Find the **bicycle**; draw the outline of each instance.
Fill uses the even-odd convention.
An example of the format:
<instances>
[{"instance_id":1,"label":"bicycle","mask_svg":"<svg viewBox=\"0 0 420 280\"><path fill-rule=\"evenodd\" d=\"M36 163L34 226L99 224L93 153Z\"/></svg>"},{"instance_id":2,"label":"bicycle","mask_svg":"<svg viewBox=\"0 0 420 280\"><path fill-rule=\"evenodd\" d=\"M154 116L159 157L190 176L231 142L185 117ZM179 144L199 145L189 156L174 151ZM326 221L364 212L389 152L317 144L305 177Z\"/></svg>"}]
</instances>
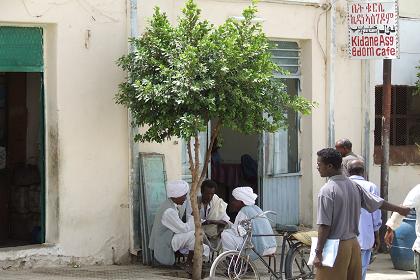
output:
<instances>
[{"instance_id":1,"label":"bicycle","mask_svg":"<svg viewBox=\"0 0 420 280\"><path fill-rule=\"evenodd\" d=\"M297 230L283 229L280 234L274 234L274 236L281 236L283 237L281 253L280 267L278 272L272 269L263 257L256 251L252 242L252 220L256 218L267 218L265 214L276 212L270 211L266 211L256 216L242 221L238 227L238 232L240 236L244 237L244 242L239 250L233 250L224 252L215 259L210 270L210 279L260 279L259 271L255 263L250 257L251 252L254 252L258 258L267 269L271 279L281 280L304 279L313 279L315 274L312 266L307 265L309 257L310 247L304 243L294 240L292 236ZM257 235L260 236L273 236L272 233L268 235ZM286 252L286 247L290 249Z\"/></svg>"}]
</instances>

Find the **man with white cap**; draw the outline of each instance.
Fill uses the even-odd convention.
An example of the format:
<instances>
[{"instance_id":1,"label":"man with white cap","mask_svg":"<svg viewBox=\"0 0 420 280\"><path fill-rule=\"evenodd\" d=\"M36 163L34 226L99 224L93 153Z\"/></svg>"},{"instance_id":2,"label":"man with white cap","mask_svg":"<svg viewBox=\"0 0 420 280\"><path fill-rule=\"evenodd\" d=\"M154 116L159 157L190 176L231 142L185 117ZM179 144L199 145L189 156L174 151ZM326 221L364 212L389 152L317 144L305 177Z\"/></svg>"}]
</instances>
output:
<instances>
[{"instance_id":1,"label":"man with white cap","mask_svg":"<svg viewBox=\"0 0 420 280\"><path fill-rule=\"evenodd\" d=\"M253 191L251 187L238 187L233 190L232 195L234 198L229 206L235 211L239 211L233 224L231 229L224 230L221 235L222 244L224 251L239 249L245 239L239 235L237 228L241 221L247 219L254 217L263 212L255 203L257 196ZM275 253L277 245L274 236L253 236L252 242L257 252L263 256ZM263 217L252 219L252 227L253 235L267 235L274 234L269 221ZM251 255L252 258L256 258L256 256Z\"/></svg>"},{"instance_id":2,"label":"man with white cap","mask_svg":"<svg viewBox=\"0 0 420 280\"><path fill-rule=\"evenodd\" d=\"M194 249L195 235L193 218L185 205L186 205L187 196L189 189L188 183L182 180L177 180L167 183L167 195L168 199L162 203L157 213L156 213L149 244L149 248L154 251L154 257L161 265L172 265L176 262L174 252L179 251L183 253L188 251L187 266L191 267ZM209 256L209 246L204 245L203 255Z\"/></svg>"}]
</instances>

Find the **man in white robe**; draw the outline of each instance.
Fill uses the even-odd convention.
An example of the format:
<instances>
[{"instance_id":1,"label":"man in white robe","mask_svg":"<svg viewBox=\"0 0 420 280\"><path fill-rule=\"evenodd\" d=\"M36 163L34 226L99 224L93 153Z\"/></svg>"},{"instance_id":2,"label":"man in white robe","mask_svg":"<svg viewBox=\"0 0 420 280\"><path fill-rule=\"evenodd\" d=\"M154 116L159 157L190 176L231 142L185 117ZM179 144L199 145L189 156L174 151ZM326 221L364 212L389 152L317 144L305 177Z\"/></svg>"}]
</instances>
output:
<instances>
[{"instance_id":1,"label":"man in white robe","mask_svg":"<svg viewBox=\"0 0 420 280\"><path fill-rule=\"evenodd\" d=\"M263 212L255 203L257 196L253 191L251 187L238 187L233 190L232 194L234 199L231 203L232 210L239 210L234 223L231 229L225 229L221 235L222 246L225 251L230 250L239 250L244 241L244 237L239 236L237 227L242 220L249 219ZM277 246L273 230L267 218L261 217L252 220L252 225L253 235L274 235L272 236L256 236L251 239L256 251L262 256L265 256L274 254ZM251 255L251 257L255 259L257 255Z\"/></svg>"},{"instance_id":2,"label":"man in white robe","mask_svg":"<svg viewBox=\"0 0 420 280\"><path fill-rule=\"evenodd\" d=\"M229 217L226 213L227 203L222 199L215 194L217 187L217 183L212 180L204 180L201 186L201 197L199 198L200 204L200 217L202 221L202 227L205 235L213 248L217 249L220 238L220 233L230 221Z\"/></svg>"},{"instance_id":3,"label":"man in white robe","mask_svg":"<svg viewBox=\"0 0 420 280\"><path fill-rule=\"evenodd\" d=\"M167 265L173 265L175 262L174 252L179 251L182 253L188 253L187 262L187 266L191 266L193 257L195 237L194 234L194 222L190 212L186 206L187 195L189 190L188 183L182 180L178 180L167 183L167 193L168 199L163 202L155 217L149 244L149 248L154 251L154 257L160 264ZM209 247L204 245L203 256L209 257Z\"/></svg>"}]
</instances>

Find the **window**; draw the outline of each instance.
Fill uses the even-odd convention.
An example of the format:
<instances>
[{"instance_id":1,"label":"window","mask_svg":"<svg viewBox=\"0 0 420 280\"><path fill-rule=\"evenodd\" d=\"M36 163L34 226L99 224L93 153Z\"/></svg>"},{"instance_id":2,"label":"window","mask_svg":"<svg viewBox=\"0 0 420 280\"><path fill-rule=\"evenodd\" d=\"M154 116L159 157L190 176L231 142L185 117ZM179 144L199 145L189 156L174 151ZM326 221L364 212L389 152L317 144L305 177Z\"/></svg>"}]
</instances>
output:
<instances>
[{"instance_id":1,"label":"window","mask_svg":"<svg viewBox=\"0 0 420 280\"><path fill-rule=\"evenodd\" d=\"M293 110L288 113L288 128L274 133L270 133L268 136L268 154L267 173L270 175L274 175L291 173L295 173L299 172L298 139L298 115ZM275 63L288 72L286 73L275 73L274 78L281 79L286 86L287 91L289 95L298 95L300 90L300 71L301 67L300 56L300 49L297 42L285 41L273 41L273 48L271 49L272 59Z\"/></svg>"},{"instance_id":2,"label":"window","mask_svg":"<svg viewBox=\"0 0 420 280\"><path fill-rule=\"evenodd\" d=\"M414 95L415 87L400 85L396 85L392 87L391 107L390 152L390 162L394 164L411 163L420 163L420 156L417 152L415 143L420 143L420 95ZM380 151L382 127L382 97L383 93L382 86L375 86L375 130L374 134L375 152L375 163L381 163L381 155Z\"/></svg>"}]
</instances>

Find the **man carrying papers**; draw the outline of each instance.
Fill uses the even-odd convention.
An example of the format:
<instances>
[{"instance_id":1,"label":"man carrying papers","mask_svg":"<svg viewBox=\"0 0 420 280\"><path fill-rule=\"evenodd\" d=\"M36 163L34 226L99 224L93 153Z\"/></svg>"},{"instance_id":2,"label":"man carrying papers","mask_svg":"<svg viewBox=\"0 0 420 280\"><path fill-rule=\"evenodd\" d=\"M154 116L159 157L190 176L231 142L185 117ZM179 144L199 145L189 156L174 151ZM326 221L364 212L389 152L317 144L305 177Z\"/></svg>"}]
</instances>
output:
<instances>
[{"instance_id":1,"label":"man carrying papers","mask_svg":"<svg viewBox=\"0 0 420 280\"><path fill-rule=\"evenodd\" d=\"M340 169L342 161L341 154L331 147L318 151L317 168L321 177L328 177L328 181L321 189L318 195L317 225L319 225L318 232L318 240L315 252L314 264L317 269L316 274L316 279L329 280L361 280L362 276L360 247L357 239L360 213L362 207L371 213L379 208L386 210L397 212L406 217L410 210L408 207L398 206L388 203L378 196L371 194L342 174ZM327 267L322 265L323 255L323 250L327 239L339 239L338 252L333 267Z\"/></svg>"}]
</instances>

